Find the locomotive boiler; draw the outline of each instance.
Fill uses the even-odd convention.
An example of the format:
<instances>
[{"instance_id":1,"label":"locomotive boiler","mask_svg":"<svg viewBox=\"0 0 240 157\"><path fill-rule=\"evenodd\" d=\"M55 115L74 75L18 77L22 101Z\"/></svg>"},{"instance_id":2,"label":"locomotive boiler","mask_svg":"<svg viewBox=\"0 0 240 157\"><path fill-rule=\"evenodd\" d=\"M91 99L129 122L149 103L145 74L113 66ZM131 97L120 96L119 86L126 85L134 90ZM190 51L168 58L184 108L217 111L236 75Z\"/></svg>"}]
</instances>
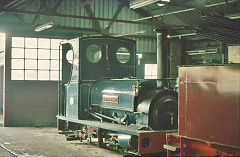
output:
<instances>
[{"instance_id":1,"label":"locomotive boiler","mask_svg":"<svg viewBox=\"0 0 240 157\"><path fill-rule=\"evenodd\" d=\"M59 84L58 125L58 129L67 134L68 139L87 139L91 141L93 139L98 139L98 143L101 147L112 146L127 151L138 154L143 154L156 153L165 149L157 147L163 145L165 141L165 133L177 130L178 122L177 93L173 90L169 88L169 79L152 80L136 79L136 45L135 41L129 39L110 37L85 37L67 41L61 44L62 62L62 72Z\"/></svg>"}]
</instances>

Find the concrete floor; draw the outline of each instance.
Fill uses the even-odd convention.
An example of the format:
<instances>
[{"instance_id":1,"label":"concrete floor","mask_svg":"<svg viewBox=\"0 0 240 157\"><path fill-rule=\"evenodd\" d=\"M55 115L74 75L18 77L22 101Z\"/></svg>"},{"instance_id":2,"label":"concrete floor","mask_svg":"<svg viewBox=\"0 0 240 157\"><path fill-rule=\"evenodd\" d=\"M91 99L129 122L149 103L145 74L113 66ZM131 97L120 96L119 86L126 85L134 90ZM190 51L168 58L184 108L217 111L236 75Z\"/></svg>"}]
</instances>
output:
<instances>
[{"instance_id":1,"label":"concrete floor","mask_svg":"<svg viewBox=\"0 0 240 157\"><path fill-rule=\"evenodd\" d=\"M2 127L2 116L0 116L0 145L5 147L9 149L17 154L21 157L91 157L118 157L123 156L118 152L105 149L102 149L92 144L86 142L81 144L80 141L67 141L64 135L58 134L57 128L40 128L18 127ZM0 146L0 157L10 157L14 156L3 150Z\"/></svg>"}]
</instances>

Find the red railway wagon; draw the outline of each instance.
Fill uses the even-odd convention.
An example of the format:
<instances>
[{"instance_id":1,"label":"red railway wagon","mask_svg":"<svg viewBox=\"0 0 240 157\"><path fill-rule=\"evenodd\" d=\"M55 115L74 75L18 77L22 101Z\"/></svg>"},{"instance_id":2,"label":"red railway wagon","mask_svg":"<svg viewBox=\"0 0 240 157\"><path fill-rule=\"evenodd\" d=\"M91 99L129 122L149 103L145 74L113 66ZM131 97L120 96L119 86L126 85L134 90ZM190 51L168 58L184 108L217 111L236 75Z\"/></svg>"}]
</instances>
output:
<instances>
[{"instance_id":1,"label":"red railway wagon","mask_svg":"<svg viewBox=\"0 0 240 157\"><path fill-rule=\"evenodd\" d=\"M171 152L179 150L180 152L180 156L226 156L240 156L240 64L228 64L230 65L188 66L179 67L179 128L177 134L166 134L166 144L164 146L170 157Z\"/></svg>"}]
</instances>

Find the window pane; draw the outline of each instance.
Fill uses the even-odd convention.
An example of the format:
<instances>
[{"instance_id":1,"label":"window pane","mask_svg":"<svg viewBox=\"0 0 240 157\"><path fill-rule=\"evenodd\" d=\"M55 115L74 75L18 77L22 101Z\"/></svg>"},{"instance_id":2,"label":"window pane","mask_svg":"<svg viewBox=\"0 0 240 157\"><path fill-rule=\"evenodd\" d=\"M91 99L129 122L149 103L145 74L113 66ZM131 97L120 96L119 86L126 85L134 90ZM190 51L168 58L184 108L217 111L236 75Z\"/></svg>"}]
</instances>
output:
<instances>
[{"instance_id":1,"label":"window pane","mask_svg":"<svg viewBox=\"0 0 240 157\"><path fill-rule=\"evenodd\" d=\"M38 59L50 59L50 50L44 49L39 49L38 52Z\"/></svg>"},{"instance_id":2,"label":"window pane","mask_svg":"<svg viewBox=\"0 0 240 157\"><path fill-rule=\"evenodd\" d=\"M145 75L151 75L151 68L150 64L145 64Z\"/></svg>"},{"instance_id":3,"label":"window pane","mask_svg":"<svg viewBox=\"0 0 240 157\"><path fill-rule=\"evenodd\" d=\"M59 61L57 60L51 60L51 70L58 70L59 68Z\"/></svg>"},{"instance_id":4,"label":"window pane","mask_svg":"<svg viewBox=\"0 0 240 157\"><path fill-rule=\"evenodd\" d=\"M25 60L25 69L37 69L37 60Z\"/></svg>"},{"instance_id":5,"label":"window pane","mask_svg":"<svg viewBox=\"0 0 240 157\"><path fill-rule=\"evenodd\" d=\"M12 58L24 58L24 49L22 48L12 48Z\"/></svg>"},{"instance_id":6,"label":"window pane","mask_svg":"<svg viewBox=\"0 0 240 157\"><path fill-rule=\"evenodd\" d=\"M130 57L130 53L128 49L124 47L122 47L118 49L116 53L116 56L117 60L121 63L127 63L129 61Z\"/></svg>"},{"instance_id":7,"label":"window pane","mask_svg":"<svg viewBox=\"0 0 240 157\"><path fill-rule=\"evenodd\" d=\"M51 49L59 49L60 42L63 40L59 39L51 39Z\"/></svg>"},{"instance_id":8,"label":"window pane","mask_svg":"<svg viewBox=\"0 0 240 157\"><path fill-rule=\"evenodd\" d=\"M145 75L145 77L143 78L147 79L151 79L151 76Z\"/></svg>"},{"instance_id":9,"label":"window pane","mask_svg":"<svg viewBox=\"0 0 240 157\"><path fill-rule=\"evenodd\" d=\"M22 37L12 37L12 47L24 47L24 38Z\"/></svg>"},{"instance_id":10,"label":"window pane","mask_svg":"<svg viewBox=\"0 0 240 157\"><path fill-rule=\"evenodd\" d=\"M151 71L153 76L157 76L157 64L153 64L151 69L153 69Z\"/></svg>"},{"instance_id":11,"label":"window pane","mask_svg":"<svg viewBox=\"0 0 240 157\"><path fill-rule=\"evenodd\" d=\"M88 47L86 51L86 55L89 62L90 61L92 63L96 63L100 61L102 57L102 52L101 48L97 45L92 45ZM71 57L72 59L73 57L74 52L71 50L69 50L66 55L67 58L69 63L73 63L71 61ZM68 58L69 55L69 60Z\"/></svg>"},{"instance_id":12,"label":"window pane","mask_svg":"<svg viewBox=\"0 0 240 157\"><path fill-rule=\"evenodd\" d=\"M49 62L51 61L47 60L38 60L38 69L47 70L49 70L50 66Z\"/></svg>"},{"instance_id":13,"label":"window pane","mask_svg":"<svg viewBox=\"0 0 240 157\"><path fill-rule=\"evenodd\" d=\"M37 59L37 49L25 49L25 58L32 59Z\"/></svg>"},{"instance_id":14,"label":"window pane","mask_svg":"<svg viewBox=\"0 0 240 157\"><path fill-rule=\"evenodd\" d=\"M25 70L25 80L37 80L37 70Z\"/></svg>"},{"instance_id":15,"label":"window pane","mask_svg":"<svg viewBox=\"0 0 240 157\"><path fill-rule=\"evenodd\" d=\"M66 57L67 61L71 64L73 64L74 53L73 50L69 50L66 55ZM96 57L97 55L96 59L95 57L88 60L91 61L93 62L91 63L95 63L99 61L98 58L98 56L101 56L97 54Z\"/></svg>"},{"instance_id":16,"label":"window pane","mask_svg":"<svg viewBox=\"0 0 240 157\"><path fill-rule=\"evenodd\" d=\"M37 38L25 38L25 47L28 48L37 48Z\"/></svg>"},{"instance_id":17,"label":"window pane","mask_svg":"<svg viewBox=\"0 0 240 157\"><path fill-rule=\"evenodd\" d=\"M51 59L59 59L59 50L51 50Z\"/></svg>"},{"instance_id":18,"label":"window pane","mask_svg":"<svg viewBox=\"0 0 240 157\"><path fill-rule=\"evenodd\" d=\"M49 80L49 71L38 71L38 80Z\"/></svg>"},{"instance_id":19,"label":"window pane","mask_svg":"<svg viewBox=\"0 0 240 157\"><path fill-rule=\"evenodd\" d=\"M10 68L15 69L24 69L24 59L13 59L11 60L12 64L11 62L12 67Z\"/></svg>"},{"instance_id":20,"label":"window pane","mask_svg":"<svg viewBox=\"0 0 240 157\"><path fill-rule=\"evenodd\" d=\"M145 77L143 78L148 79L156 79L157 77L157 64L145 64Z\"/></svg>"},{"instance_id":21,"label":"window pane","mask_svg":"<svg viewBox=\"0 0 240 157\"><path fill-rule=\"evenodd\" d=\"M60 80L58 79L59 77L59 72L57 71L50 71L50 80Z\"/></svg>"},{"instance_id":22,"label":"window pane","mask_svg":"<svg viewBox=\"0 0 240 157\"><path fill-rule=\"evenodd\" d=\"M43 38L39 38L38 41L38 48L46 48L50 49L50 39Z\"/></svg>"},{"instance_id":23,"label":"window pane","mask_svg":"<svg viewBox=\"0 0 240 157\"><path fill-rule=\"evenodd\" d=\"M11 70L11 79L14 80L24 80L24 70Z\"/></svg>"},{"instance_id":24,"label":"window pane","mask_svg":"<svg viewBox=\"0 0 240 157\"><path fill-rule=\"evenodd\" d=\"M151 78L153 79L157 79L157 75L152 75Z\"/></svg>"}]
</instances>

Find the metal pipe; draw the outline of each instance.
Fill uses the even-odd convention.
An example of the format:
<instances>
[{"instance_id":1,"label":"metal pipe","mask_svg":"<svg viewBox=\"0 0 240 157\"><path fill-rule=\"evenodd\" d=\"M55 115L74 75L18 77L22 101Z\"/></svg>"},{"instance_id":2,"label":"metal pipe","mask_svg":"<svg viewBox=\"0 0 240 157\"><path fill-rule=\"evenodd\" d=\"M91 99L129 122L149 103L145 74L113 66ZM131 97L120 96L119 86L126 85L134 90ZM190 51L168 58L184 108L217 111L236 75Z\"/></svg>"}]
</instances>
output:
<instances>
[{"instance_id":1,"label":"metal pipe","mask_svg":"<svg viewBox=\"0 0 240 157\"><path fill-rule=\"evenodd\" d=\"M91 113L89 114L98 119L102 122L103 121L102 118L97 115L93 114L95 113Z\"/></svg>"},{"instance_id":2,"label":"metal pipe","mask_svg":"<svg viewBox=\"0 0 240 157\"><path fill-rule=\"evenodd\" d=\"M145 32L145 30L140 30L142 31L133 32L125 34L115 35L112 36L116 37L122 37L132 35L140 34L144 34Z\"/></svg>"},{"instance_id":3,"label":"metal pipe","mask_svg":"<svg viewBox=\"0 0 240 157\"><path fill-rule=\"evenodd\" d=\"M157 32L157 79L163 79L164 75L163 77L164 74L163 73L163 31L165 30L158 29L154 30ZM162 86L162 81L160 80L157 81L157 85L158 87Z\"/></svg>"},{"instance_id":4,"label":"metal pipe","mask_svg":"<svg viewBox=\"0 0 240 157\"><path fill-rule=\"evenodd\" d=\"M119 120L117 120L113 118L100 114L96 112L93 113L96 114L98 116L111 120L125 125L126 123Z\"/></svg>"},{"instance_id":5,"label":"metal pipe","mask_svg":"<svg viewBox=\"0 0 240 157\"><path fill-rule=\"evenodd\" d=\"M188 33L190 34L185 34L173 35L169 35L166 37L170 39L173 38L179 38L189 36L193 36L198 34L196 33Z\"/></svg>"},{"instance_id":6,"label":"metal pipe","mask_svg":"<svg viewBox=\"0 0 240 157\"><path fill-rule=\"evenodd\" d=\"M140 21L149 19L159 17L171 15L190 11L199 10L196 8L189 8L187 9L176 11L165 13L151 16L137 19L133 20L133 21L137 22L135 21ZM227 2L223 2L212 4L210 4L203 7L208 8L217 6L222 5L229 3L232 3L236 1L237 0L230 0Z\"/></svg>"},{"instance_id":7,"label":"metal pipe","mask_svg":"<svg viewBox=\"0 0 240 157\"><path fill-rule=\"evenodd\" d=\"M163 54L162 49L162 34L163 33L159 32L157 34L157 79L161 79L163 78L162 67L162 52Z\"/></svg>"}]
</instances>

